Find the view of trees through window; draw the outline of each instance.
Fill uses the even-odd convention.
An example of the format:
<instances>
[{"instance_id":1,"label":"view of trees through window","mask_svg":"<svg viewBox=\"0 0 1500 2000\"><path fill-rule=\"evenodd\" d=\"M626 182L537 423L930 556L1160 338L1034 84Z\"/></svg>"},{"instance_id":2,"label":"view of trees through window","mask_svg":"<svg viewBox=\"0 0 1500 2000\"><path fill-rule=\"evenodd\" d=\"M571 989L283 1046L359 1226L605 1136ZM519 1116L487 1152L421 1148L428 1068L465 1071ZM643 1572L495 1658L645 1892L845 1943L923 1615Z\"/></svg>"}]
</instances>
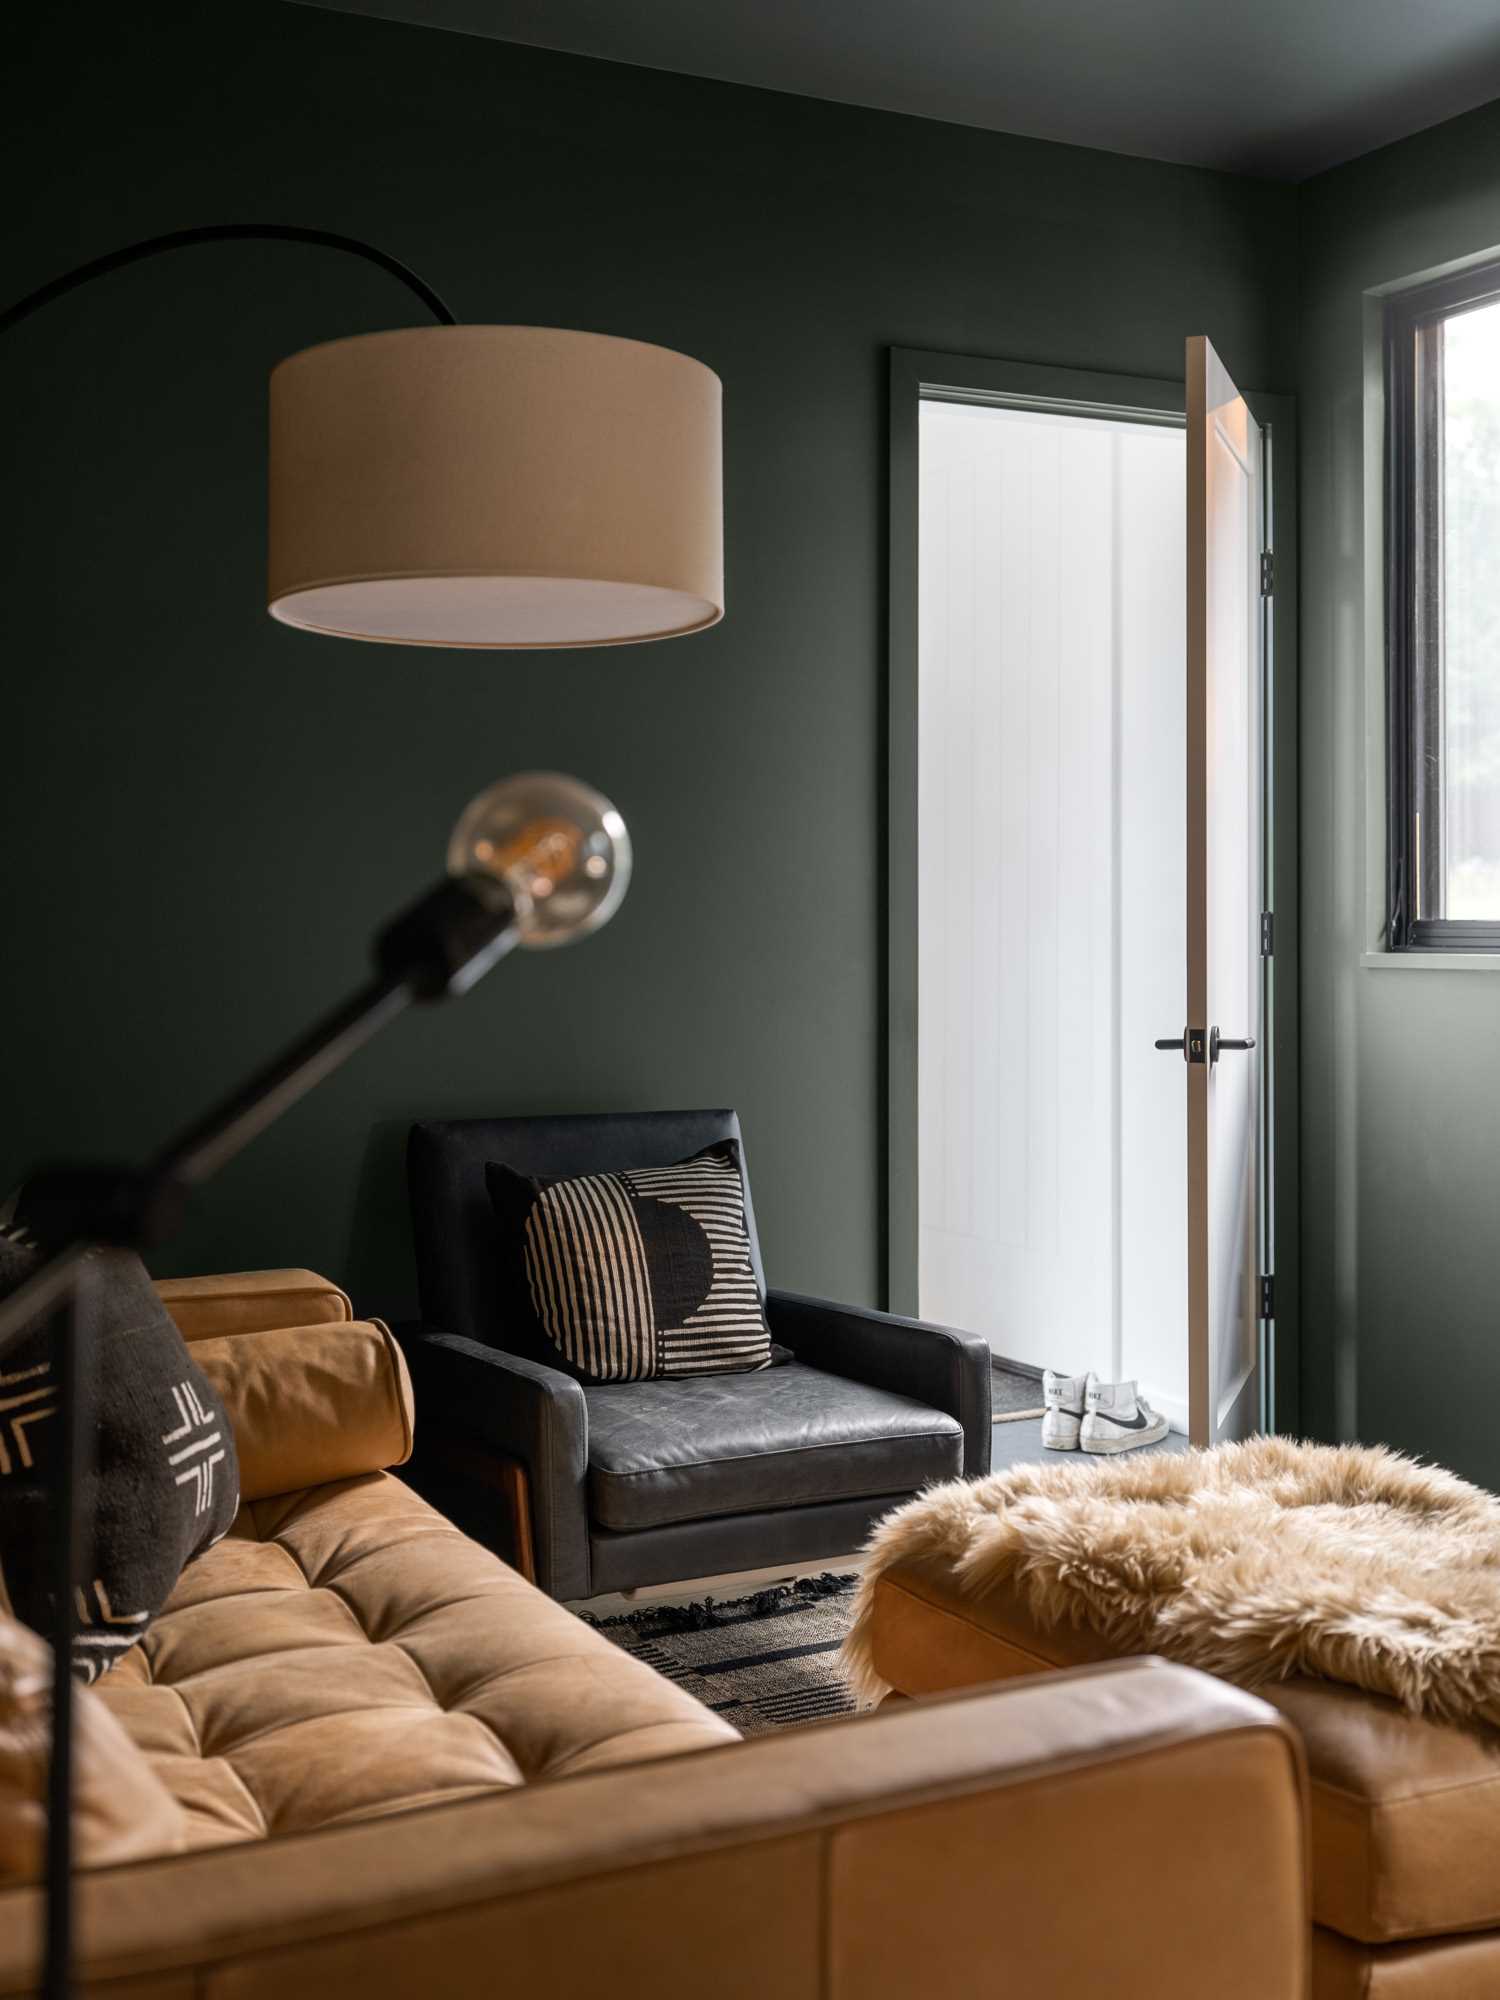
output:
<instances>
[{"instance_id":1,"label":"view of trees through window","mask_svg":"<svg viewBox=\"0 0 1500 2000\"><path fill-rule=\"evenodd\" d=\"M1442 337L1442 764L1444 913L1449 920L1500 920L1500 304L1499 300L1446 319Z\"/></svg>"}]
</instances>

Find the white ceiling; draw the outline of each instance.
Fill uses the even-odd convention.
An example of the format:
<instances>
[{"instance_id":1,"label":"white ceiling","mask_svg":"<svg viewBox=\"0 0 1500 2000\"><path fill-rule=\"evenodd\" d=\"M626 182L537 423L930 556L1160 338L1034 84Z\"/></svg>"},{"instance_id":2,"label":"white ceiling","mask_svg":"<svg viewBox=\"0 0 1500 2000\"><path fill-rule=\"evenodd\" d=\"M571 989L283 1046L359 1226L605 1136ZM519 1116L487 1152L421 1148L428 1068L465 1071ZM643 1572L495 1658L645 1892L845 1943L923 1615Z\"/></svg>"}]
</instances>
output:
<instances>
[{"instance_id":1,"label":"white ceiling","mask_svg":"<svg viewBox=\"0 0 1500 2000\"><path fill-rule=\"evenodd\" d=\"M311 4L666 70L1149 157L1296 180L1500 96L1500 0L306 0Z\"/></svg>"}]
</instances>

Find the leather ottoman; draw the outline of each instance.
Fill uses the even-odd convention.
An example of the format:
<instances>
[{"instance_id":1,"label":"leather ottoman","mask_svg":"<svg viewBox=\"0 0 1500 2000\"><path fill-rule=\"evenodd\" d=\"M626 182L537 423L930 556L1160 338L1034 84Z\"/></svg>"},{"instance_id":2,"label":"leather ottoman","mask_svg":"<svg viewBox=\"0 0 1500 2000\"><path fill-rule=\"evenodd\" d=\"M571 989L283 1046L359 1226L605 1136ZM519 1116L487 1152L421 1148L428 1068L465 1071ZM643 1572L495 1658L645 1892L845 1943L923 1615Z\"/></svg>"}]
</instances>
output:
<instances>
[{"instance_id":1,"label":"leather ottoman","mask_svg":"<svg viewBox=\"0 0 1500 2000\"><path fill-rule=\"evenodd\" d=\"M1455 1727L1410 1716L1396 1702L1335 1683L1304 1678L1256 1690L1295 1726L1305 1746L1310 1782L1314 2000L1493 2000L1500 1992L1500 1729ZM913 1697L1117 1657L1106 1641L1086 1629L1045 1630L1006 1586L976 1596L960 1590L946 1562L933 1558L894 1565L875 1585L870 1634L874 1670L894 1691Z\"/></svg>"}]
</instances>

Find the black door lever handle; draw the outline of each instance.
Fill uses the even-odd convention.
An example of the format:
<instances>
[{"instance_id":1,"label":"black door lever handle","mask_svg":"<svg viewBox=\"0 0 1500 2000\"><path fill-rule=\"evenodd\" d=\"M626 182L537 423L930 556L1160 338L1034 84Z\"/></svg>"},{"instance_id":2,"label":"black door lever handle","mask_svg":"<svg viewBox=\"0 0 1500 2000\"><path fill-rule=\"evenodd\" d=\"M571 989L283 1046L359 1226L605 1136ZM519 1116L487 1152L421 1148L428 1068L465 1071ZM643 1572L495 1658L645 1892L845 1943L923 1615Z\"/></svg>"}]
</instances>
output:
<instances>
[{"instance_id":1,"label":"black door lever handle","mask_svg":"<svg viewBox=\"0 0 1500 2000\"><path fill-rule=\"evenodd\" d=\"M1216 1060L1218 1053L1225 1050L1240 1051L1253 1050L1256 1046L1255 1037L1235 1038L1221 1036L1216 1027L1212 1032L1211 1041L1211 1060Z\"/></svg>"},{"instance_id":2,"label":"black door lever handle","mask_svg":"<svg viewBox=\"0 0 1500 2000\"><path fill-rule=\"evenodd\" d=\"M1193 1064L1204 1063L1206 1038L1203 1030L1188 1026L1181 1034L1172 1038L1156 1039L1154 1045L1157 1050L1180 1053L1186 1062Z\"/></svg>"},{"instance_id":3,"label":"black door lever handle","mask_svg":"<svg viewBox=\"0 0 1500 2000\"><path fill-rule=\"evenodd\" d=\"M1189 1027L1176 1037L1155 1039L1154 1046L1157 1050L1181 1053L1187 1062L1201 1064L1205 1058L1205 1040L1207 1044L1207 1059L1210 1064L1217 1062L1221 1050L1244 1051L1252 1050L1257 1046L1254 1037L1237 1038L1221 1036L1217 1027L1212 1028L1206 1038L1202 1030Z\"/></svg>"}]
</instances>

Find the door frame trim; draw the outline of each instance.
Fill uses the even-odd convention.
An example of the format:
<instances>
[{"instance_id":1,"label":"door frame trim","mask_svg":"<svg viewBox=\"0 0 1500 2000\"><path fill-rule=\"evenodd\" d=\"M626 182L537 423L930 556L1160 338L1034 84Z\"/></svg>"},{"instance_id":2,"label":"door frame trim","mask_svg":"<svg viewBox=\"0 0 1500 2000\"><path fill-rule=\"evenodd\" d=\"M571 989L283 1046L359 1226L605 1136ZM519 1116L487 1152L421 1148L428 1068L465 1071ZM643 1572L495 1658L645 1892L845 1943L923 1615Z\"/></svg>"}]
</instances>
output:
<instances>
[{"instance_id":1,"label":"door frame trim","mask_svg":"<svg viewBox=\"0 0 1500 2000\"><path fill-rule=\"evenodd\" d=\"M888 604L886 738L886 1009L884 1225L887 1307L909 1315L918 1311L917 850L918 552L918 419L922 399L999 403L1178 426L1186 422L1185 382L893 346L889 356ZM1266 822L1270 840L1274 950L1272 979L1275 1317L1269 1355L1275 1428L1283 1434L1297 1431L1300 1407L1298 1094L1298 889L1296 408L1291 397L1244 390L1253 417L1271 435L1270 509L1275 588L1271 600L1271 800Z\"/></svg>"}]
</instances>

